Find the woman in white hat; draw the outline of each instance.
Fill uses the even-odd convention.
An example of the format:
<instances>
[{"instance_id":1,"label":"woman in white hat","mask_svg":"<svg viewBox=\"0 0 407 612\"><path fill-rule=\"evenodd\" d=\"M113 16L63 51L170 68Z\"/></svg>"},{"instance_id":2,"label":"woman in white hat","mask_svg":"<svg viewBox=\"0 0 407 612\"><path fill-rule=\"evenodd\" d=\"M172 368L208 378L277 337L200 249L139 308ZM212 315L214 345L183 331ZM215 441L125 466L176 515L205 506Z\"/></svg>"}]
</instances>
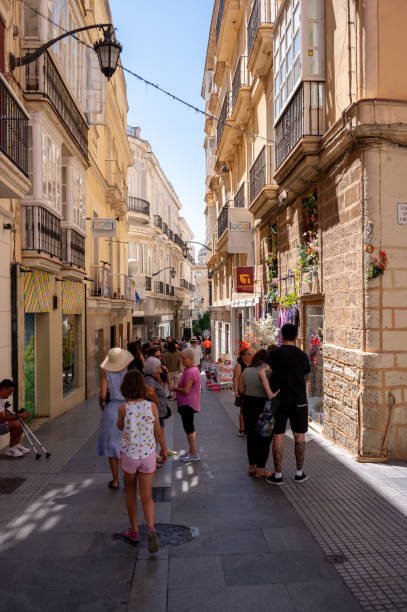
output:
<instances>
[{"instance_id":1,"label":"woman in white hat","mask_svg":"<svg viewBox=\"0 0 407 612\"><path fill-rule=\"evenodd\" d=\"M106 358L100 366L101 370L99 403L102 411L102 416L97 448L97 456L107 456L112 474L112 479L107 485L116 491L119 487L119 470L120 448L122 433L117 427L118 413L118 407L124 403L124 398L120 390L120 387L129 365L134 359L133 355L128 351L124 349L116 347L109 350ZM109 391L109 400L106 404L106 398Z\"/></svg>"}]
</instances>

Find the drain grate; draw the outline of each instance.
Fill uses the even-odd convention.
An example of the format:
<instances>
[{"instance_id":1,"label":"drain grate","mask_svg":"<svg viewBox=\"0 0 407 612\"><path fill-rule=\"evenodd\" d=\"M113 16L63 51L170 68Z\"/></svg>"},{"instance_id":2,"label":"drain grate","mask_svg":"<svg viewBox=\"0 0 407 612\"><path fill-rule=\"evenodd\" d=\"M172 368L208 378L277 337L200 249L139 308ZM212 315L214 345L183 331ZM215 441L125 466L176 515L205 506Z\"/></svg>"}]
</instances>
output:
<instances>
[{"instance_id":1,"label":"drain grate","mask_svg":"<svg viewBox=\"0 0 407 612\"><path fill-rule=\"evenodd\" d=\"M190 541L199 536L199 529L192 527L192 528L180 525L162 524L157 523L155 526L161 547L172 546L178 546ZM131 544L143 548L147 548L147 527L144 525L139 527L140 539L140 544ZM123 533L116 533L112 537L129 542L124 536Z\"/></svg>"},{"instance_id":2,"label":"drain grate","mask_svg":"<svg viewBox=\"0 0 407 612\"><path fill-rule=\"evenodd\" d=\"M341 554L333 554L331 555L326 555L325 557L327 561L333 564L341 564L347 561L348 561L348 559L345 555Z\"/></svg>"},{"instance_id":3,"label":"drain grate","mask_svg":"<svg viewBox=\"0 0 407 612\"><path fill-rule=\"evenodd\" d=\"M152 491L153 497L154 502L159 503L170 502L171 500L171 487L163 487L157 486L159 487L152 487Z\"/></svg>"},{"instance_id":4,"label":"drain grate","mask_svg":"<svg viewBox=\"0 0 407 612\"><path fill-rule=\"evenodd\" d=\"M22 478L15 477L11 478L0 478L0 494L12 494L16 490L24 483L26 479Z\"/></svg>"}]
</instances>

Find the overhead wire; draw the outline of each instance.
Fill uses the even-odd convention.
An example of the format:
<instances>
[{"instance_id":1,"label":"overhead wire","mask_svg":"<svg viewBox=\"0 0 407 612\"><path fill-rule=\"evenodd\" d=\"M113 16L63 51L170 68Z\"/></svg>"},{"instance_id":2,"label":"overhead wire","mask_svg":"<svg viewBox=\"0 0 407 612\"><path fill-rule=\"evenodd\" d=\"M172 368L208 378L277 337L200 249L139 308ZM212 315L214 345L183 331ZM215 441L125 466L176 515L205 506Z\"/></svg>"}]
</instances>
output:
<instances>
[{"instance_id":1,"label":"overhead wire","mask_svg":"<svg viewBox=\"0 0 407 612\"><path fill-rule=\"evenodd\" d=\"M144 84L153 88L169 97L175 101L180 103L186 107L216 122L216 123L232 129L244 135L253 139L259 139L264 141L268 144L275 144L275 141L256 133L249 131L227 122L204 110L203 110L180 97L154 83L135 72L123 66L119 60L118 64L121 69L144 83ZM22 3L39 16L60 29L65 32L70 32L66 28L55 22L49 17L28 4L27 0L21 0ZM93 50L93 46L88 44L78 36L73 35L71 36L80 42L80 43Z\"/></svg>"}]
</instances>

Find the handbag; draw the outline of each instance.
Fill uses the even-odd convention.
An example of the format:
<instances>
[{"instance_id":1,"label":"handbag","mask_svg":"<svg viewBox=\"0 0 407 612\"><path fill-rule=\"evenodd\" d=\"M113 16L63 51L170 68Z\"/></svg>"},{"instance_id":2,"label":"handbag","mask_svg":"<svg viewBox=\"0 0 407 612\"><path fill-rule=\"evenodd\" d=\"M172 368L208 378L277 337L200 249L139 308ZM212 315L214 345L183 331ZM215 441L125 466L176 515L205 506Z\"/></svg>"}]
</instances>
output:
<instances>
[{"instance_id":1,"label":"handbag","mask_svg":"<svg viewBox=\"0 0 407 612\"><path fill-rule=\"evenodd\" d=\"M240 396L236 397L235 396L234 405L236 406L240 408L241 408L243 403L242 401L242 397Z\"/></svg>"},{"instance_id":2,"label":"handbag","mask_svg":"<svg viewBox=\"0 0 407 612\"><path fill-rule=\"evenodd\" d=\"M164 419L165 420L171 417L172 413L172 412L169 406L167 406L167 412L165 416L163 417Z\"/></svg>"},{"instance_id":3,"label":"handbag","mask_svg":"<svg viewBox=\"0 0 407 612\"><path fill-rule=\"evenodd\" d=\"M272 436L275 423L275 418L280 402L276 397L271 400L267 400L263 409L263 411L259 416L255 429L256 433L263 437L268 437Z\"/></svg>"}]
</instances>

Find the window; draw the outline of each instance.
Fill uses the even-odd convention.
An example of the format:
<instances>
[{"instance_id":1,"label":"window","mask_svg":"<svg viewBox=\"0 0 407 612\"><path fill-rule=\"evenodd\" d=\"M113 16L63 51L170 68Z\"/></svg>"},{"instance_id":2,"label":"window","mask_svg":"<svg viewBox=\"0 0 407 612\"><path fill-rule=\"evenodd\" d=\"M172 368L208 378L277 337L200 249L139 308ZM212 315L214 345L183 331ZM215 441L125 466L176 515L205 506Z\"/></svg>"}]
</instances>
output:
<instances>
[{"instance_id":1,"label":"window","mask_svg":"<svg viewBox=\"0 0 407 612\"><path fill-rule=\"evenodd\" d=\"M42 198L48 206L58 212L61 212L61 151L59 146L55 144L47 134L43 131L42 136Z\"/></svg>"},{"instance_id":2,"label":"window","mask_svg":"<svg viewBox=\"0 0 407 612\"><path fill-rule=\"evenodd\" d=\"M62 181L61 189L62 197L62 212L63 220L70 225L72 225L83 232L86 230L86 205L85 182L85 175L77 166L72 157L64 157L62 160L62 169L61 173Z\"/></svg>"}]
</instances>

